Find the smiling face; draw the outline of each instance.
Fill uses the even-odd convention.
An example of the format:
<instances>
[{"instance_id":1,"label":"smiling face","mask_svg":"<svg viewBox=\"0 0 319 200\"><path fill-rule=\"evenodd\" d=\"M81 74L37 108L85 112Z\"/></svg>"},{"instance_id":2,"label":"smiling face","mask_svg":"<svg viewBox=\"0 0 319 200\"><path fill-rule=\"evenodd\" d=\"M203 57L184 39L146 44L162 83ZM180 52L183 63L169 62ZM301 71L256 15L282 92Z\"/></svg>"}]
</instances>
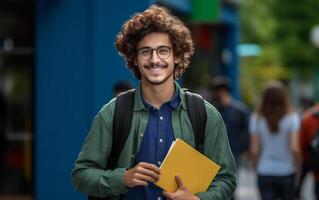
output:
<instances>
[{"instance_id":1,"label":"smiling face","mask_svg":"<svg viewBox=\"0 0 319 200\"><path fill-rule=\"evenodd\" d=\"M174 82L174 55L171 41L168 33L162 33L154 32L146 35L137 45L137 56L135 60L135 64L138 65L139 70L141 74L141 79L142 83L154 85L158 85L167 83Z\"/></svg>"}]
</instances>

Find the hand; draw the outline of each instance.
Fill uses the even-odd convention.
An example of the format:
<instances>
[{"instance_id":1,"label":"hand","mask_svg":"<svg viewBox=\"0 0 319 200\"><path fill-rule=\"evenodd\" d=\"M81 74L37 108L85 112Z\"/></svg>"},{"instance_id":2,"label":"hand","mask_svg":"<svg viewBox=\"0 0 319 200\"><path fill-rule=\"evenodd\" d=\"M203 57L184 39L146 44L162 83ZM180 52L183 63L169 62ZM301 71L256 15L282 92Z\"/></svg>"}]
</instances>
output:
<instances>
[{"instance_id":1,"label":"hand","mask_svg":"<svg viewBox=\"0 0 319 200\"><path fill-rule=\"evenodd\" d=\"M159 177L160 171L158 167L152 164L143 162L140 162L133 168L126 171L125 172L124 177L124 181L127 187L146 186L147 186L149 182L154 183L158 181Z\"/></svg>"},{"instance_id":2,"label":"hand","mask_svg":"<svg viewBox=\"0 0 319 200\"><path fill-rule=\"evenodd\" d=\"M179 176L175 176L175 178L177 185L177 189L176 191L172 193L164 191L163 194L166 197L170 200L200 200L200 198L191 193L183 184L181 178Z\"/></svg>"}]
</instances>

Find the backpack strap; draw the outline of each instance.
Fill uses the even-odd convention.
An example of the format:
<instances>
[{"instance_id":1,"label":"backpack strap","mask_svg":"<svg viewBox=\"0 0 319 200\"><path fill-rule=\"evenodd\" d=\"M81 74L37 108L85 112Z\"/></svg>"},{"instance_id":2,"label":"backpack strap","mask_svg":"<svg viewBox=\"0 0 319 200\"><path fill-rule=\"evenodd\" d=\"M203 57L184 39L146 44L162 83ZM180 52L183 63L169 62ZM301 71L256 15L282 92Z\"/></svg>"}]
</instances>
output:
<instances>
[{"instance_id":1,"label":"backpack strap","mask_svg":"<svg viewBox=\"0 0 319 200\"><path fill-rule=\"evenodd\" d=\"M118 160L118 159L127 139L131 127L131 123L133 115L134 99L135 89L132 89L125 92L121 93L117 96L115 106L113 118L113 131L112 148L109 156L107 160L107 169L114 169ZM88 200L109 200L113 197L102 197L88 196Z\"/></svg>"},{"instance_id":2,"label":"backpack strap","mask_svg":"<svg viewBox=\"0 0 319 200\"><path fill-rule=\"evenodd\" d=\"M195 147L199 152L203 153L204 141L205 130L207 119L207 115L205 105L205 103L203 99L200 95L186 91L185 91L187 110L192 126L194 134L195 140Z\"/></svg>"},{"instance_id":3,"label":"backpack strap","mask_svg":"<svg viewBox=\"0 0 319 200\"><path fill-rule=\"evenodd\" d=\"M112 149L107 161L107 168L112 169L114 169L117 161L124 146L128 136L131 126L131 125L133 114L134 99L135 89L131 89L118 95L116 99L116 103L113 118L113 132Z\"/></svg>"}]
</instances>

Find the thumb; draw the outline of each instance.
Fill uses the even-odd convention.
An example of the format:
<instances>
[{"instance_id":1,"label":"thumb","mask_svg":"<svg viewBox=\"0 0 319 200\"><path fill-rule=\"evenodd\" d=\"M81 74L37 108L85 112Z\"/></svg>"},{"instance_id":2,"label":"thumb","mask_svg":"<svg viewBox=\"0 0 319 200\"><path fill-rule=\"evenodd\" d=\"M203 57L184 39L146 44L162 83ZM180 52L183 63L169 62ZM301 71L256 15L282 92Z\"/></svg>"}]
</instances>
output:
<instances>
[{"instance_id":1,"label":"thumb","mask_svg":"<svg viewBox=\"0 0 319 200\"><path fill-rule=\"evenodd\" d=\"M179 175L176 175L175 178L177 184L177 188L182 189L184 186L182 180Z\"/></svg>"}]
</instances>

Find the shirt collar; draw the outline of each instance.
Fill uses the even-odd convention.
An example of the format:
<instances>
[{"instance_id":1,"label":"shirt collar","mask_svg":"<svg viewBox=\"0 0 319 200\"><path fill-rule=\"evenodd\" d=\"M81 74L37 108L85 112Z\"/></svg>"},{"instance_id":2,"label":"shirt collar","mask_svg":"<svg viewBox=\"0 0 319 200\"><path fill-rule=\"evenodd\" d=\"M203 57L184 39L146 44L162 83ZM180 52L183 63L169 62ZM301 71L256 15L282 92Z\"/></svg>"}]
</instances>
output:
<instances>
[{"instance_id":1,"label":"shirt collar","mask_svg":"<svg viewBox=\"0 0 319 200\"><path fill-rule=\"evenodd\" d=\"M175 90L173 95L170 101L169 100L169 105L174 109L178 108L179 105L181 101L180 98L180 94L179 89L180 89L175 83ZM146 102L141 92L140 91L140 95L142 102L146 109L154 108L153 107L153 106Z\"/></svg>"},{"instance_id":2,"label":"shirt collar","mask_svg":"<svg viewBox=\"0 0 319 200\"><path fill-rule=\"evenodd\" d=\"M187 108L185 100L185 95L183 90L175 80L175 92L172 99L174 99L176 93L178 101L178 107L180 107L185 110L187 110ZM147 110L144 104L143 105L142 96L141 87L137 87L136 89L134 101L134 111ZM174 105L176 104L174 103L173 103Z\"/></svg>"}]
</instances>

